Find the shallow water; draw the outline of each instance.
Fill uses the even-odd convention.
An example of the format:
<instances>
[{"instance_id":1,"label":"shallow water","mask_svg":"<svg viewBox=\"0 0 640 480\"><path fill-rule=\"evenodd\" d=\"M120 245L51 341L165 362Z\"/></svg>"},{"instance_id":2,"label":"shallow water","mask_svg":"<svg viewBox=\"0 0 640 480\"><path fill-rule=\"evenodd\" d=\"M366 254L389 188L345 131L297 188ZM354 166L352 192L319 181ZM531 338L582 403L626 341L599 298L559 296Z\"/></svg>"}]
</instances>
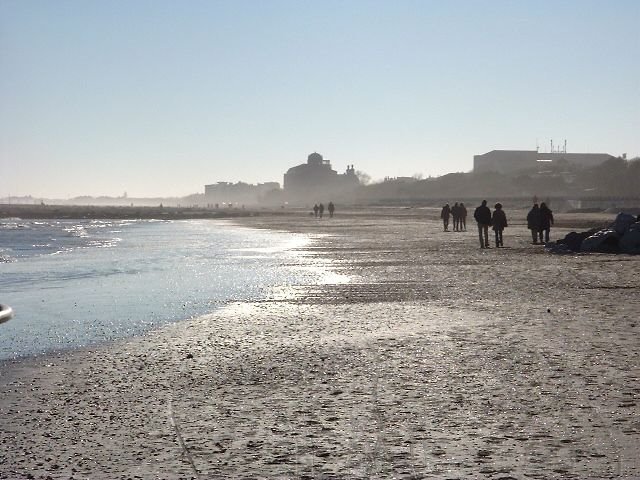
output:
<instances>
[{"instance_id":1,"label":"shallow water","mask_svg":"<svg viewBox=\"0 0 640 480\"><path fill-rule=\"evenodd\" d=\"M200 220L184 221L93 221L89 220L25 221L0 219L0 302L10 305L15 310L15 317L0 327L0 358L9 358L83 346L138 334L160 325L208 313L230 301L260 299L274 287L320 282L325 273L322 268L295 268L290 266L292 255L300 255L300 250L312 241L309 236L242 228L223 221Z\"/></svg>"}]
</instances>

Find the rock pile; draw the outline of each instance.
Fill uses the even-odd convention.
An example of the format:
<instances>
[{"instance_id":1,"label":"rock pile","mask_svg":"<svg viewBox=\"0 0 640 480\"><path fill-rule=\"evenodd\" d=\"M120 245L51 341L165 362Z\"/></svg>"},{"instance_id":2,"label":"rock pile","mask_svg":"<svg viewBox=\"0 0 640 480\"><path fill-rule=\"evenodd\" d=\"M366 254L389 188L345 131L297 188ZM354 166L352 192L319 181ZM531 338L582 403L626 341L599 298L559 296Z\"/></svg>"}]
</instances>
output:
<instances>
[{"instance_id":1,"label":"rock pile","mask_svg":"<svg viewBox=\"0 0 640 480\"><path fill-rule=\"evenodd\" d=\"M626 213L619 213L614 221L610 226L600 229L594 229L583 232L572 232L556 242L548 244L547 248L554 253L573 252L625 253L626 254L640 254L640 216L636 217Z\"/></svg>"}]
</instances>

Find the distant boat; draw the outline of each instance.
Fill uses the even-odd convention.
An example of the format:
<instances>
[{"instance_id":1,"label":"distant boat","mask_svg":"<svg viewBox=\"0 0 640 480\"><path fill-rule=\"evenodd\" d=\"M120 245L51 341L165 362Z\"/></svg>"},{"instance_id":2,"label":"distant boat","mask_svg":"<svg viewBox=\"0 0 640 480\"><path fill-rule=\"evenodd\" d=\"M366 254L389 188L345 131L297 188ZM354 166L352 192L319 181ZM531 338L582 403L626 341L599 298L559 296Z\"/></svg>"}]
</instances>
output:
<instances>
[{"instance_id":1,"label":"distant boat","mask_svg":"<svg viewBox=\"0 0 640 480\"><path fill-rule=\"evenodd\" d=\"M7 305L1 304L0 305L0 324L5 322L12 318L13 314L13 312L12 308Z\"/></svg>"}]
</instances>

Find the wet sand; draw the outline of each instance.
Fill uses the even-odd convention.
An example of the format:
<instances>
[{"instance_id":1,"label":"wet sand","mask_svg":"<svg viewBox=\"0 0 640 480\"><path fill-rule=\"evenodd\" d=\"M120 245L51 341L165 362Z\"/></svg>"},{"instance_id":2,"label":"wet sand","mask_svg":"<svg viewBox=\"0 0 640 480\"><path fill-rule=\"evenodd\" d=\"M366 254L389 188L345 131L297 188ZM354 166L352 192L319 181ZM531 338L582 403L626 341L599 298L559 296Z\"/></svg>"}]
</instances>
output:
<instances>
[{"instance_id":1,"label":"wet sand","mask_svg":"<svg viewBox=\"0 0 640 480\"><path fill-rule=\"evenodd\" d=\"M318 220L304 215L250 217L236 220L246 226L310 233L317 241L303 253L316 263L350 277L351 282L274 290L266 301L232 304L212 315L175 324L145 336L90 350L0 364L0 478L357 478L485 478L489 479L608 478L640 477L639 257L606 255L552 255L533 244L519 214L507 211L512 224L505 232L505 248L480 250L474 224L465 232L443 232L435 209L379 209L375 213L341 212L333 219ZM554 238L613 217L558 215Z\"/></svg>"}]
</instances>

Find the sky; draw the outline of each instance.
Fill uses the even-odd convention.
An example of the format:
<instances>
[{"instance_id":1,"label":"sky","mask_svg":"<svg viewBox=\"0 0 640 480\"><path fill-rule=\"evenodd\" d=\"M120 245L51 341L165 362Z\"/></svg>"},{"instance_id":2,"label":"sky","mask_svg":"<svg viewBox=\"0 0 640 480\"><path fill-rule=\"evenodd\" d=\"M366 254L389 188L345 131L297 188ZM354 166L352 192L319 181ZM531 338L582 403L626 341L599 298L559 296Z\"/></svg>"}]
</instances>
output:
<instances>
[{"instance_id":1,"label":"sky","mask_svg":"<svg viewBox=\"0 0 640 480\"><path fill-rule=\"evenodd\" d=\"M640 156L640 0L471 1L380 1L176 0L0 0L0 196L17 195L64 199L81 195L142 197L179 196L204 192L204 185L220 181L281 182L286 169L305 162L309 153L320 152L340 174L351 164L376 180L386 177L421 175L425 177L473 170L473 156L496 149L549 150L550 139L557 146L567 140L567 151Z\"/></svg>"}]
</instances>

